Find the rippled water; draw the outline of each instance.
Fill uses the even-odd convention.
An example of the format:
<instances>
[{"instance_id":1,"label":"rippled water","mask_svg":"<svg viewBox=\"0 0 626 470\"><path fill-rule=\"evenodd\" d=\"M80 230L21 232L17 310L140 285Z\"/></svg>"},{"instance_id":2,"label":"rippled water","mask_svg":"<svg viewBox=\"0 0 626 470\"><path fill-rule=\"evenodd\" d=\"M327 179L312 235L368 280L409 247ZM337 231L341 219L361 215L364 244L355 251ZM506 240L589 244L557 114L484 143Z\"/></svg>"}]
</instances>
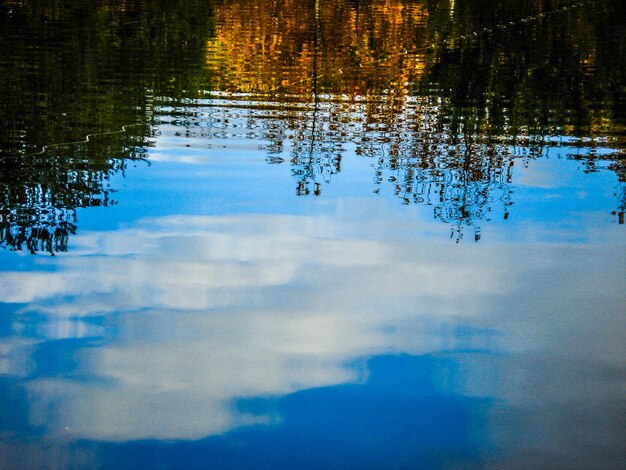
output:
<instances>
[{"instance_id":1,"label":"rippled water","mask_svg":"<svg viewBox=\"0 0 626 470\"><path fill-rule=\"evenodd\" d=\"M0 468L388 468L392 469L495 468L620 468L625 460L625 217L626 23L620 1L561 1L241 0L143 2L54 0L0 3Z\"/></svg>"}]
</instances>

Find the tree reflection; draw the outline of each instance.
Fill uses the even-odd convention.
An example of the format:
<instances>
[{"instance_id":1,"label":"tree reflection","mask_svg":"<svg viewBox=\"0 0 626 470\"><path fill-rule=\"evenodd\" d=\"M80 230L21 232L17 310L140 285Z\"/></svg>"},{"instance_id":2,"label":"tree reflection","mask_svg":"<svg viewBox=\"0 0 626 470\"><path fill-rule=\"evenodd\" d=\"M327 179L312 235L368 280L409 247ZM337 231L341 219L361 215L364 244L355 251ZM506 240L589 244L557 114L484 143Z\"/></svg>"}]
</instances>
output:
<instances>
[{"instance_id":1,"label":"tree reflection","mask_svg":"<svg viewBox=\"0 0 626 470\"><path fill-rule=\"evenodd\" d=\"M350 145L359 157L369 161L375 193L386 191L389 186L403 204L418 204L432 207L432 217L452 225L454 237L462 238L464 226L474 226L474 237L480 238L479 222L491 219L496 212L506 219L511 205L512 169L516 160L534 157L540 149L510 146L510 142L466 132L458 135L453 132L439 101L426 97L408 99L402 106L391 113L391 122L368 118L368 113L377 116L390 111L389 100L372 98L368 103L360 103L332 95L321 95L320 99L309 106L303 106L257 126L266 128L261 137L272 142L267 147L270 162L281 162L280 155L289 154L293 174L296 180L296 194L300 196L320 195L324 184L330 182L341 170L342 157Z\"/></svg>"},{"instance_id":2,"label":"tree reflection","mask_svg":"<svg viewBox=\"0 0 626 470\"><path fill-rule=\"evenodd\" d=\"M200 73L207 39L211 31L211 11L199 0L170 0L156 4L137 1L109 0L102 2L54 0L26 2L8 1L0 5L0 130L0 245L16 250L45 251L51 252L67 250L68 237L76 231L76 209L82 207L105 206L112 203L109 177L124 170L128 161L144 159L154 119L154 96L180 96L187 90L206 86Z\"/></svg>"},{"instance_id":3,"label":"tree reflection","mask_svg":"<svg viewBox=\"0 0 626 470\"><path fill-rule=\"evenodd\" d=\"M625 72L614 66L616 55L624 56L625 21L607 30L605 17L624 17L621 7L611 0L595 8L579 9L580 5L570 1L510 1L449 2L374 0L363 2L320 0L303 5L293 0L223 0L216 3L216 35L209 43L207 64L219 77L216 86L227 91L270 94L279 100L302 100L310 110L305 114L287 108L264 136L270 143L268 160L276 163L290 138L291 162L298 195L320 195L324 183L340 172L345 143L355 143L359 155L373 158L375 191L388 182L403 203L432 205L434 217L460 228L489 218L499 204L503 218L509 217L511 169L516 159L540 155L552 137L599 138L616 149L623 145ZM618 152L611 167L619 172L621 157Z\"/></svg>"},{"instance_id":4,"label":"tree reflection","mask_svg":"<svg viewBox=\"0 0 626 470\"><path fill-rule=\"evenodd\" d=\"M75 208L111 204L110 175L123 170L128 161L143 159L163 103L169 107L217 90L227 100L249 99L247 119L265 142L268 163L290 163L298 196L321 195L325 184L336 178L348 149L371 161L373 192L392 190L402 203L430 206L434 217L451 225L457 237L462 236L462 227L473 226L479 238L478 222L495 216L507 218L511 203L512 166L522 157L535 157L554 137L600 139L616 151L607 158L623 185L626 71L614 64L626 62L626 20L607 26L605 18L625 19L623 10L616 0L607 0L582 9L568 0L443 1L421 0L212 0L168 0L161 3L119 0L97 2L61 0L24 2L10 0L0 4L0 243L11 248L54 251L66 249L68 237L76 230ZM83 141L88 134L95 136L88 144L63 147L49 144ZM615 213L623 223L624 197ZM268 117L259 111L261 104L275 110ZM182 119L175 124L190 128L198 124ZM124 125L136 125L130 132L119 132ZM585 162L592 165L595 157L585 155Z\"/></svg>"},{"instance_id":5,"label":"tree reflection","mask_svg":"<svg viewBox=\"0 0 626 470\"><path fill-rule=\"evenodd\" d=\"M145 139L140 133L118 137L119 142L95 143L79 146L55 147L53 152L43 152L18 158L4 158L0 175L0 244L15 250L27 249L33 253L40 251L54 252L66 251L69 236L76 232L76 208L106 206L113 203L111 196L113 191L108 181L113 174L124 171L128 161L143 159L145 150L141 145Z\"/></svg>"}]
</instances>

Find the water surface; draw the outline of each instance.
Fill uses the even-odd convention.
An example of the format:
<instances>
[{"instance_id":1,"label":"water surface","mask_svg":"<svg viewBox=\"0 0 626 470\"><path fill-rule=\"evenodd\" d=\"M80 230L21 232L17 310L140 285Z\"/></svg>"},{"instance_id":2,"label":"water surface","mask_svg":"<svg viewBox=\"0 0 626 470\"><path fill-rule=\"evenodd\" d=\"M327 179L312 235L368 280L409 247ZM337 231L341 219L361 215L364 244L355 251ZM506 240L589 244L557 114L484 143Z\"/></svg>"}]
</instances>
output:
<instances>
[{"instance_id":1,"label":"water surface","mask_svg":"<svg viewBox=\"0 0 626 470\"><path fill-rule=\"evenodd\" d=\"M620 469L626 456L623 429L626 424L624 183L626 23L619 1L492 2L234 0L145 2L50 1L0 4L0 332L0 468L585 468Z\"/></svg>"}]
</instances>

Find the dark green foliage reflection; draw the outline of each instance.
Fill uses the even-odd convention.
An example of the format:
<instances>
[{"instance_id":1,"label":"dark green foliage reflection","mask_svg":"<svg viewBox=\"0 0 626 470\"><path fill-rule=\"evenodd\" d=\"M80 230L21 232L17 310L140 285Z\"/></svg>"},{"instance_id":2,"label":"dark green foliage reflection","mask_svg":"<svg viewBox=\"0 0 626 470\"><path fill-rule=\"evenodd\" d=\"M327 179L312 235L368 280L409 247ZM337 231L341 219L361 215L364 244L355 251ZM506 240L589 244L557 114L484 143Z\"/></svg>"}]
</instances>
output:
<instances>
[{"instance_id":1,"label":"dark green foliage reflection","mask_svg":"<svg viewBox=\"0 0 626 470\"><path fill-rule=\"evenodd\" d=\"M0 243L13 249L50 252L67 250L68 236L76 230L75 208L111 204L109 176L124 169L129 160L143 159L150 140L154 95L167 94L177 96L188 90L206 86L199 81L205 41L210 33L210 11L202 1L142 2L81 2L62 1L4 2L0 7L0 169Z\"/></svg>"}]
</instances>

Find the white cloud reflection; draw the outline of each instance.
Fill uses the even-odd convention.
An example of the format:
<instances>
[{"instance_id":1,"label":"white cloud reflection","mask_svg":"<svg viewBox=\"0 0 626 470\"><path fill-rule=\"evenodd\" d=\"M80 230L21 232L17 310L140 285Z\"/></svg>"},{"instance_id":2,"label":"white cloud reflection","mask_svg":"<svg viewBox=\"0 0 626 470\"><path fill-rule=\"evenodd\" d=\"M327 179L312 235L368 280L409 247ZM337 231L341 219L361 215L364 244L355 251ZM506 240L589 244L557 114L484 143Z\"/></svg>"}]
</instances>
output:
<instances>
[{"instance_id":1,"label":"white cloud reflection","mask_svg":"<svg viewBox=\"0 0 626 470\"><path fill-rule=\"evenodd\" d=\"M381 353L425 354L457 348L495 350L541 362L542 358L551 358L555 363L508 373L504 370L524 361L460 361L457 393L493 397L521 406L577 399L581 390L574 377L549 369L562 362L594 364L600 368L622 367L626 351L623 341L624 250L620 240L607 235L601 244L457 244L404 236L418 227L389 215L377 220L271 215L198 217L176 216L147 220L125 230L77 235L73 251L52 261L55 271L0 273L0 301L27 303L22 312L46 315L44 334L49 338L89 336L95 331L105 335L97 347L83 348L77 356L79 378L33 379L28 383L33 399L32 423L46 426L51 433L103 440L164 439L196 439L250 424L276 421L280 416L247 414L236 409L237 399L264 396L278 396L305 389L366 380L365 359ZM621 396L622 384L610 382L584 392L589 399ZM102 333L103 328L67 328L68 321L81 324L92 316L104 317L115 333ZM453 332L455 325L470 325L477 333L459 339ZM551 386L534 389L542 380Z\"/></svg>"}]
</instances>

